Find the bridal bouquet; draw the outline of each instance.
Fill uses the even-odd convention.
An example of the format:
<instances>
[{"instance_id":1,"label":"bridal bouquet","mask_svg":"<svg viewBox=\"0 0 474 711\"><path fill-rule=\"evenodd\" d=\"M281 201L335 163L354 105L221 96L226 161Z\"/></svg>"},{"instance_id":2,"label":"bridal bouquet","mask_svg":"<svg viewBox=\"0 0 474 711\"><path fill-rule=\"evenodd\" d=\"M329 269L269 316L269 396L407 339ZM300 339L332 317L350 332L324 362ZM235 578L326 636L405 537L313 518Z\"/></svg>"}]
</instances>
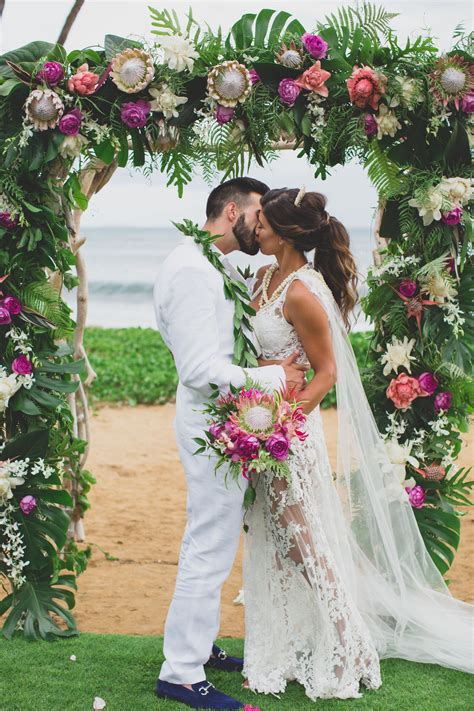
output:
<instances>
[{"instance_id":1,"label":"bridal bouquet","mask_svg":"<svg viewBox=\"0 0 474 711\"><path fill-rule=\"evenodd\" d=\"M238 482L241 476L251 482L253 474L270 471L279 476L290 479L288 460L292 454L291 443L296 440L303 441L308 436L305 431L306 417L300 405L289 393L282 391L267 392L258 384L248 378L243 387L237 388L230 386L230 392L220 396L218 386L211 384L212 391L211 398L204 411L208 416L209 429L205 431L205 438L194 438L199 447L195 453L199 454L208 451L218 455L216 471L225 463L229 464L225 477L229 475ZM243 505L248 508L255 500L255 488L247 487Z\"/></svg>"}]
</instances>

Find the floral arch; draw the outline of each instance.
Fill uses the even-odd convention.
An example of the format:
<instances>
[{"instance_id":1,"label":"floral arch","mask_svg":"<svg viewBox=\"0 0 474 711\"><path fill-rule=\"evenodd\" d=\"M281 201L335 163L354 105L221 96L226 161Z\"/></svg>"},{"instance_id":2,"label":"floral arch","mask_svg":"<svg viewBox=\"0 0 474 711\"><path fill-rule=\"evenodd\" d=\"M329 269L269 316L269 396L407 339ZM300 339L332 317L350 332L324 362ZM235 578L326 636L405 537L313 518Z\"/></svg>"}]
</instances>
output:
<instances>
[{"instance_id":1,"label":"floral arch","mask_svg":"<svg viewBox=\"0 0 474 711\"><path fill-rule=\"evenodd\" d=\"M212 181L217 170L225 177L244 173L253 158L261 165L282 148L291 148L314 165L316 177L324 178L331 166L356 158L362 162L379 195L377 265L370 271L363 307L374 325L365 380L368 396L403 485L410 485L410 498L427 548L443 575L448 571L460 540L460 506L469 504L468 472L455 465L472 406L471 353L465 338L472 326L471 199L470 161L474 72L468 40L459 28L452 51L440 57L429 36L401 46L390 28L391 13L367 3L359 10L343 8L317 24L312 34L288 13L266 10L239 18L227 36L201 29L189 11L187 27L181 27L175 12L150 10L156 43L151 46L108 34L102 48L67 51L61 46L37 41L0 57L0 422L2 433L0 472L0 574L5 592L0 608L7 638L19 627L30 638L76 634L73 614L75 577L86 567L89 551L76 546L93 476L84 468L88 445L87 389L95 375L82 345L87 288L81 251L80 216L91 196L105 185L117 166L162 171L181 194L198 166ZM78 284L78 319L74 324L60 291Z\"/></svg>"}]
</instances>

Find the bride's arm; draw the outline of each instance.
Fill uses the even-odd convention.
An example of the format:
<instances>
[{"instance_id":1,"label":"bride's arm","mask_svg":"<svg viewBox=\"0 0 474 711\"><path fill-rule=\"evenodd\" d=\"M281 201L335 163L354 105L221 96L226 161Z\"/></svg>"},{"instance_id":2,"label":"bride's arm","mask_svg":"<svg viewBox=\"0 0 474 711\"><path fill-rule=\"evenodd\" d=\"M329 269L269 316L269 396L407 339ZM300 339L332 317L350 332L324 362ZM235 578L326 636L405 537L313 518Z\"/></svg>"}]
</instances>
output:
<instances>
[{"instance_id":1,"label":"bride's arm","mask_svg":"<svg viewBox=\"0 0 474 711\"><path fill-rule=\"evenodd\" d=\"M288 289L283 309L285 318L294 326L314 373L313 378L299 394L298 399L306 401L303 408L307 414L317 406L336 382L336 362L333 350L331 333L328 318L324 308L318 300L300 280L295 280Z\"/></svg>"}]
</instances>

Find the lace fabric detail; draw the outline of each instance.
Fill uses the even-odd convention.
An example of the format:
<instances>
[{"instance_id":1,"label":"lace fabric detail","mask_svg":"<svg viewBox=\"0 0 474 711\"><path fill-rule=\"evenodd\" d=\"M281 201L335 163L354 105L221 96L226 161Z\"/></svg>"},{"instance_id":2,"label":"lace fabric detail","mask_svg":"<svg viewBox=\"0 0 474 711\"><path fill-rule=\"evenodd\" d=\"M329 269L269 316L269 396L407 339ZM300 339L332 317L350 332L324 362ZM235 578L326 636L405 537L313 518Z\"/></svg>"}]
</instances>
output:
<instances>
[{"instance_id":1,"label":"lace fabric detail","mask_svg":"<svg viewBox=\"0 0 474 711\"><path fill-rule=\"evenodd\" d=\"M349 561L346 521L334 483L326 446L321 415L318 407L307 417L307 440L292 445L293 455L290 461L291 483L269 473L262 473L255 483L257 494L256 502L249 513L244 558L244 586L246 629L244 675L253 691L276 694L284 691L289 680L295 680L302 684L308 698L360 698L359 684L374 690L381 685L379 656L370 632L359 611L357 601L352 594L354 573ZM301 350L300 363L308 360L294 328L284 319L283 306L289 284L276 301L261 308L253 318L253 328L265 359L283 359L296 350ZM317 285L318 297L323 304L328 288L316 271L294 276L308 284Z\"/></svg>"}]
</instances>

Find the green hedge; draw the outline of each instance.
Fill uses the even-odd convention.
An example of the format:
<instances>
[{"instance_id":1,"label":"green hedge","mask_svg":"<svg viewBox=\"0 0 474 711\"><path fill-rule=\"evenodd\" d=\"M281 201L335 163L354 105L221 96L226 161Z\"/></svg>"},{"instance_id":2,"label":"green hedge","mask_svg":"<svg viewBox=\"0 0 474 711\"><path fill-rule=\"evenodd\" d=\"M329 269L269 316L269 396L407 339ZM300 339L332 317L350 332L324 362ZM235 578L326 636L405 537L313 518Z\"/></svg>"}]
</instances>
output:
<instances>
[{"instance_id":1,"label":"green hedge","mask_svg":"<svg viewBox=\"0 0 474 711\"><path fill-rule=\"evenodd\" d=\"M157 331L150 328L127 328L121 329L87 328L85 336L85 345L93 367L97 373L98 377L92 386L90 395L92 403L116 403L132 405L141 404L161 404L174 399L177 383L177 376L172 356ZM359 365L363 367L371 333L356 333L351 335L351 339ZM335 404L335 394L333 389L323 401L322 407L328 407Z\"/></svg>"}]
</instances>

